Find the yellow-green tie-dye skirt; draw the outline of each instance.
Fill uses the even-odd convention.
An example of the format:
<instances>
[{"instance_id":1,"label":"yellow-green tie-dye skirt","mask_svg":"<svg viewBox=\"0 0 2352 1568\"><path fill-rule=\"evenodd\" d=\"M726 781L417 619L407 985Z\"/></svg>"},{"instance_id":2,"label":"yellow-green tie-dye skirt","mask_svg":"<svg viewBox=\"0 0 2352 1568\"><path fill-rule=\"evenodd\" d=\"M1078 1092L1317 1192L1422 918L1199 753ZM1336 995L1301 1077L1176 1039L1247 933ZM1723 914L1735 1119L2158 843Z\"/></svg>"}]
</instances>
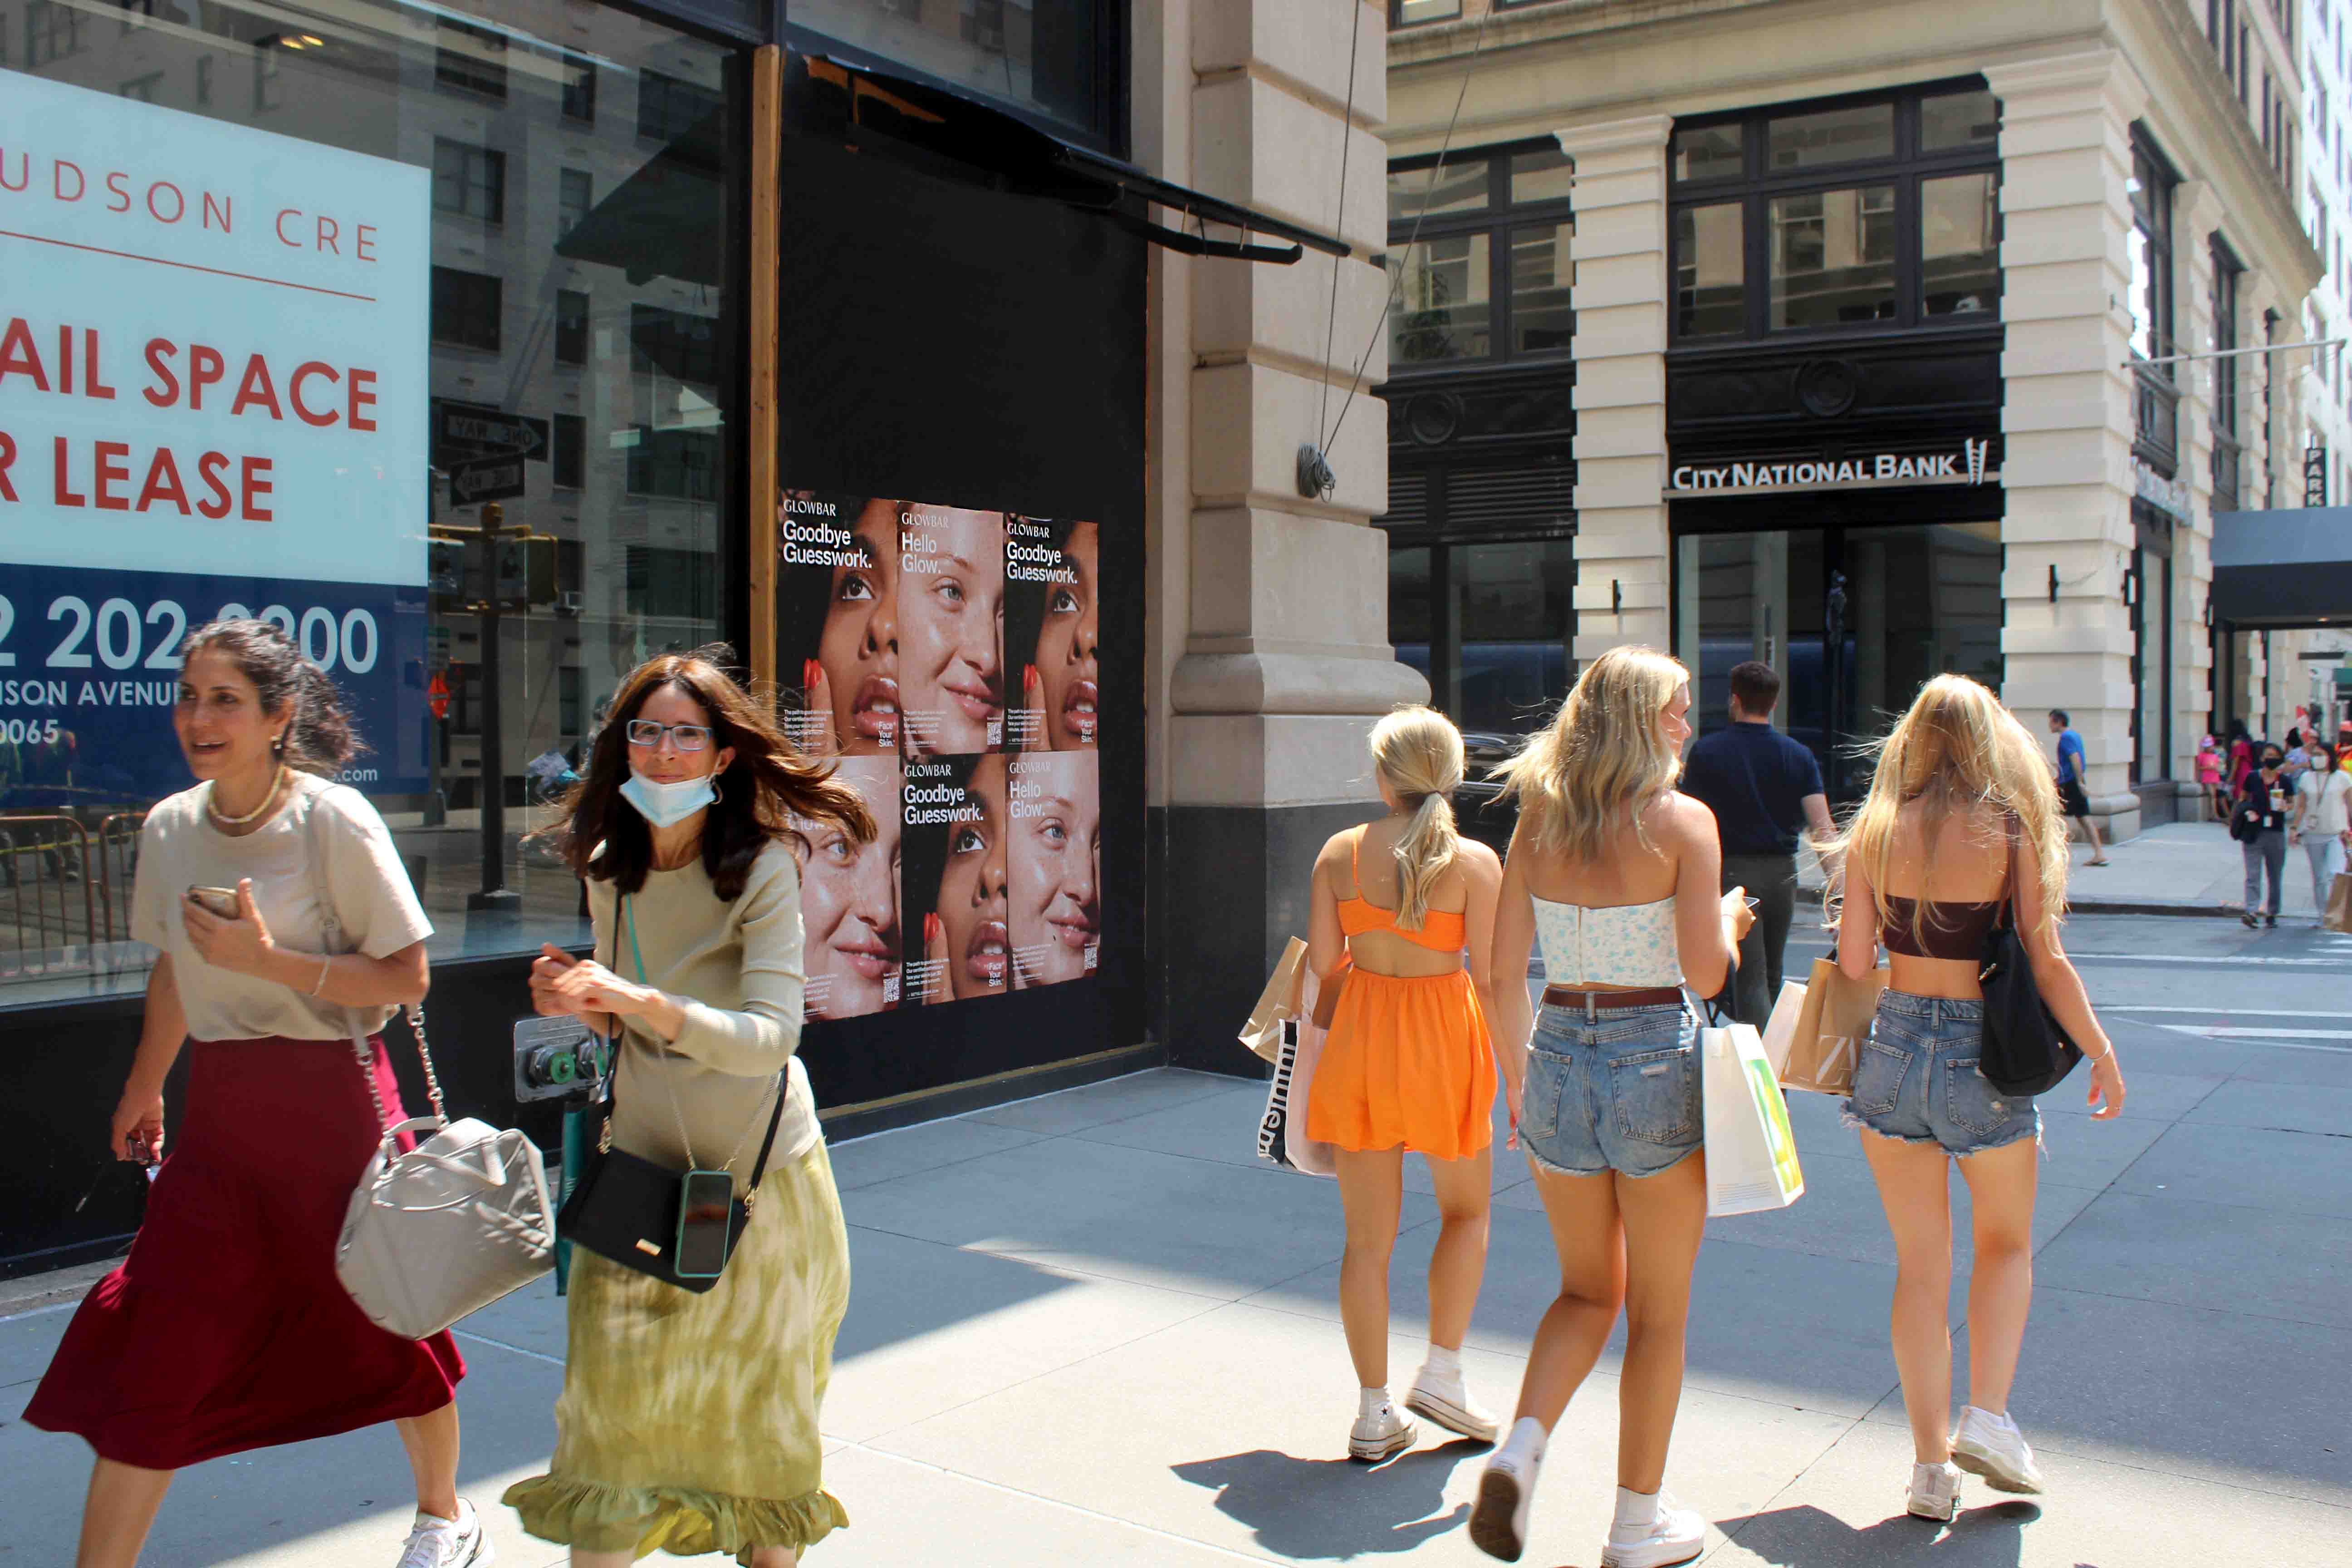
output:
<instances>
[{"instance_id":1,"label":"yellow-green tie-dye skirt","mask_svg":"<svg viewBox=\"0 0 2352 1568\"><path fill-rule=\"evenodd\" d=\"M845 1229L826 1150L821 1141L798 1160L768 1172L724 1276L703 1295L669 1286L583 1249L573 1249L569 1283L568 1353L551 1473L512 1485L503 1496L533 1536L590 1551L695 1555L730 1552L746 1563L756 1548L807 1546L849 1521L840 1503L822 1489L819 1411L850 1283Z\"/></svg>"}]
</instances>

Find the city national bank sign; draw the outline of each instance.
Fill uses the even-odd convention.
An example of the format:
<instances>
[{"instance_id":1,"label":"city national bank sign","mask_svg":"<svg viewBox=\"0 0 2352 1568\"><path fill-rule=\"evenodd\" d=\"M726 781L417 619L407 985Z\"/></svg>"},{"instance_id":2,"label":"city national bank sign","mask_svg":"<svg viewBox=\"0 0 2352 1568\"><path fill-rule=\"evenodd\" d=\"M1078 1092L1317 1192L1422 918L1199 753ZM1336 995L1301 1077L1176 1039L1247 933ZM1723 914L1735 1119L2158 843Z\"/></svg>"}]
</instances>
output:
<instances>
[{"instance_id":1,"label":"city national bank sign","mask_svg":"<svg viewBox=\"0 0 2352 1568\"><path fill-rule=\"evenodd\" d=\"M1922 485L1980 485L2000 480L1999 471L1989 470L1990 439L1967 438L1953 450L1921 454L1879 453L1854 458L1738 461L1710 466L1679 465L1671 469L1666 495L1769 495L1820 490Z\"/></svg>"},{"instance_id":2,"label":"city national bank sign","mask_svg":"<svg viewBox=\"0 0 2352 1568\"><path fill-rule=\"evenodd\" d=\"M38 809L152 799L189 783L168 721L184 633L218 616L257 616L279 623L341 686L373 751L353 780L377 791L423 788L421 693L427 507L429 179L425 170L0 69L0 756L8 807Z\"/></svg>"}]
</instances>

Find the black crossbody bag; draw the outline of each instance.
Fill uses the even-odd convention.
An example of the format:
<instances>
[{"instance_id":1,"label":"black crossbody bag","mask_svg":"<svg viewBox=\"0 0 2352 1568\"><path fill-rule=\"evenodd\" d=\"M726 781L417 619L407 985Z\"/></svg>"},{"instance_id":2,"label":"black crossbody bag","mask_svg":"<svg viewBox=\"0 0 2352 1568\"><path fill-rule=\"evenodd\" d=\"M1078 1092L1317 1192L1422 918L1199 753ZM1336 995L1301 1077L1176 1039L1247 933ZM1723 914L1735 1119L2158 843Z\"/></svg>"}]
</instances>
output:
<instances>
[{"instance_id":1,"label":"black crossbody bag","mask_svg":"<svg viewBox=\"0 0 2352 1568\"><path fill-rule=\"evenodd\" d=\"M726 1263L709 1276L677 1273L677 1242L687 1173L611 1146L612 1119L620 1058L616 1049L606 1083L605 1113L595 1156L556 1215L558 1235L604 1258L686 1290L705 1294L718 1283ZM749 1219L779 1127L789 1068L776 1079L774 1102L755 1165L744 1191L731 1199L724 1251L729 1261ZM637 953L633 916L624 902L615 918L614 949L623 915L628 917L640 984L645 980L641 953ZM673 1110L678 1111L682 1144L687 1141L672 1086Z\"/></svg>"},{"instance_id":2,"label":"black crossbody bag","mask_svg":"<svg viewBox=\"0 0 2352 1568\"><path fill-rule=\"evenodd\" d=\"M1993 927L1986 933L1979 974L1985 1009L1979 1070L2000 1093L2021 1097L2037 1096L2062 1082L2084 1055L2053 1017L2042 999L2016 921L2017 845L2013 825L2010 832L2009 890Z\"/></svg>"}]
</instances>

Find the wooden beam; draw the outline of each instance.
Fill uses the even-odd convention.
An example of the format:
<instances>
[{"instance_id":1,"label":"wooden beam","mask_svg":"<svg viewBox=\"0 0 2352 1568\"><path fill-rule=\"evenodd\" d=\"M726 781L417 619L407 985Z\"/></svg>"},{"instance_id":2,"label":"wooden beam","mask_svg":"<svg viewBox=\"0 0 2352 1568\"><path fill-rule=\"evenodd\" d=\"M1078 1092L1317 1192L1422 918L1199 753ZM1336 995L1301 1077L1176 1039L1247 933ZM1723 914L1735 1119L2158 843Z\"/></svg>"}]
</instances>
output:
<instances>
[{"instance_id":1,"label":"wooden beam","mask_svg":"<svg viewBox=\"0 0 2352 1568\"><path fill-rule=\"evenodd\" d=\"M772 45L756 49L752 64L748 328L749 336L748 489L748 663L756 691L772 700L778 695L776 599L779 436L779 352L781 211L780 173L782 49Z\"/></svg>"}]
</instances>

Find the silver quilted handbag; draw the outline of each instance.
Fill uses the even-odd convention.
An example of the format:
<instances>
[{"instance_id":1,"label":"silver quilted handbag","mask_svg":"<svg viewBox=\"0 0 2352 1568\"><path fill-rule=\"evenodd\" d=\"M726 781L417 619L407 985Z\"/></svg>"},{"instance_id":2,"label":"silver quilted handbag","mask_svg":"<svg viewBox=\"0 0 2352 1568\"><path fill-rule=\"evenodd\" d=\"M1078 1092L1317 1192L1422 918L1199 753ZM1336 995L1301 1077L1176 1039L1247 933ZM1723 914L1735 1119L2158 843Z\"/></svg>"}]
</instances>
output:
<instances>
[{"instance_id":1,"label":"silver quilted handbag","mask_svg":"<svg viewBox=\"0 0 2352 1568\"><path fill-rule=\"evenodd\" d=\"M554 1242L553 1210L541 1154L527 1135L469 1118L450 1121L429 1052L421 1005L410 1005L406 1010L435 1114L387 1125L388 1114L373 1070L373 1053L355 1017L350 1019L352 1051L366 1083L382 1136L350 1199L335 1254L337 1277L369 1320L391 1332L423 1339L536 1279L551 1268ZM341 928L325 880L326 858L316 827L320 814L314 802L310 846L326 952L341 951ZM429 1130L432 1134L405 1153L397 1147L401 1133Z\"/></svg>"}]
</instances>

